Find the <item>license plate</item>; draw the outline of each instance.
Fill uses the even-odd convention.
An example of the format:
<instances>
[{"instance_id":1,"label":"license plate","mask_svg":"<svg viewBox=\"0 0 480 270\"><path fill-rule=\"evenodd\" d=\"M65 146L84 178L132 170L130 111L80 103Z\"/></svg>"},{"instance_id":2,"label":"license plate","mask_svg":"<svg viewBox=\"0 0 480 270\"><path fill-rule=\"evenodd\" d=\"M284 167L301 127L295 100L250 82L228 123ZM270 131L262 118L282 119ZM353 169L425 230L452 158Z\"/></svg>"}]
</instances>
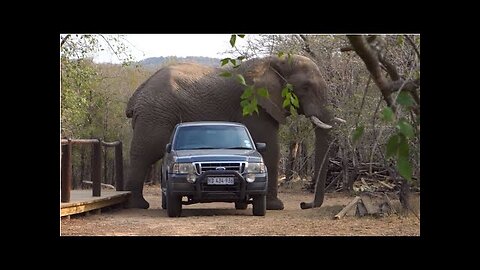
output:
<instances>
[{"instance_id":1,"label":"license plate","mask_svg":"<svg viewBox=\"0 0 480 270\"><path fill-rule=\"evenodd\" d=\"M210 185L234 185L234 178L232 177L208 177L207 180L207 184Z\"/></svg>"}]
</instances>

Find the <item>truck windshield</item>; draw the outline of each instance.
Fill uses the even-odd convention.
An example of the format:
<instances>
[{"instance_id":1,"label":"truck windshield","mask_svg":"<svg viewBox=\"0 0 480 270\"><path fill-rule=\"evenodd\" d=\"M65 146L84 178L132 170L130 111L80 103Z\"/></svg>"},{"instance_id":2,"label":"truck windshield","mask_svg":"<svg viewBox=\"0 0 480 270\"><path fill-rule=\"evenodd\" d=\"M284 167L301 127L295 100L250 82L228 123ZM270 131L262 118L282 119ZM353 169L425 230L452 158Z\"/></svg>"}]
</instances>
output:
<instances>
[{"instance_id":1,"label":"truck windshield","mask_svg":"<svg viewBox=\"0 0 480 270\"><path fill-rule=\"evenodd\" d=\"M210 149L253 149L251 140L245 128L240 126L204 125L200 126L186 126L178 128L173 147L176 150Z\"/></svg>"}]
</instances>

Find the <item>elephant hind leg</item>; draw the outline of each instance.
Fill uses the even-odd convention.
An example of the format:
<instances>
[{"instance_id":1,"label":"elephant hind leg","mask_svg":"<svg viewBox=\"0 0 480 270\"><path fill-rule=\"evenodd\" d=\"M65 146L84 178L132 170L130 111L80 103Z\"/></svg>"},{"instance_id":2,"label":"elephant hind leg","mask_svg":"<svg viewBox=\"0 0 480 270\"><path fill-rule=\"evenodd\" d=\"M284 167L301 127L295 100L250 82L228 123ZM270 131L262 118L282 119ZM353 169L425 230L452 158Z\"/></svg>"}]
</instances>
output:
<instances>
[{"instance_id":1,"label":"elephant hind leg","mask_svg":"<svg viewBox=\"0 0 480 270\"><path fill-rule=\"evenodd\" d=\"M149 209L149 203L144 199L143 194L143 189L144 181L145 177L150 165L148 162L143 162L135 160L132 160L129 175L128 181L126 182L125 189L131 192L129 199L126 205L127 208L136 208Z\"/></svg>"}]
</instances>

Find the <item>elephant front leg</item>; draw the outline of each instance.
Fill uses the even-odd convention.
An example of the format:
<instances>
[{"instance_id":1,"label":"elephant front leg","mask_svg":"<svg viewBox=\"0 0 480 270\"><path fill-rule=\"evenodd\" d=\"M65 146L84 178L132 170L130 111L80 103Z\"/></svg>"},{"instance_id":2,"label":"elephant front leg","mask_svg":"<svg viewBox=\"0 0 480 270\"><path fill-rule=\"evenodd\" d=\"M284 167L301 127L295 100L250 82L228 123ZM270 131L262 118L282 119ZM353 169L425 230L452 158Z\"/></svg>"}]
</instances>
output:
<instances>
[{"instance_id":1,"label":"elephant front leg","mask_svg":"<svg viewBox=\"0 0 480 270\"><path fill-rule=\"evenodd\" d=\"M278 187L278 171L279 151L278 144L273 144L268 149L264 155L264 160L268 170L268 178L267 199L266 197L267 202L266 206L267 210L283 210L284 206L283 202L277 197Z\"/></svg>"},{"instance_id":2,"label":"elephant front leg","mask_svg":"<svg viewBox=\"0 0 480 270\"><path fill-rule=\"evenodd\" d=\"M149 167L149 163L135 160L136 159L131 159L131 163L129 175L126 182L125 189L131 192L129 199L126 205L127 208L136 208L149 209L149 203L144 199L143 194L143 190L144 180Z\"/></svg>"}]
</instances>

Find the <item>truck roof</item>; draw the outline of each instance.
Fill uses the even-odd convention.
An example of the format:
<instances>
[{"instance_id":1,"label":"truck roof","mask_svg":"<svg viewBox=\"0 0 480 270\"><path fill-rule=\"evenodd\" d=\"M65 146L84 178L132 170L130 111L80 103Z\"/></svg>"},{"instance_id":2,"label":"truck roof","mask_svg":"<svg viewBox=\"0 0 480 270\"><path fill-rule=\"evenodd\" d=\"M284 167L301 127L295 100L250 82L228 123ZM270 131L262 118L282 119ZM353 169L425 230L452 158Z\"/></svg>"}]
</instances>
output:
<instances>
[{"instance_id":1,"label":"truck roof","mask_svg":"<svg viewBox=\"0 0 480 270\"><path fill-rule=\"evenodd\" d=\"M236 126L240 126L244 127L245 126L241 123L236 122L218 121L197 121L195 122L187 122L179 123L178 125L179 127L190 126L212 125L219 125Z\"/></svg>"}]
</instances>

